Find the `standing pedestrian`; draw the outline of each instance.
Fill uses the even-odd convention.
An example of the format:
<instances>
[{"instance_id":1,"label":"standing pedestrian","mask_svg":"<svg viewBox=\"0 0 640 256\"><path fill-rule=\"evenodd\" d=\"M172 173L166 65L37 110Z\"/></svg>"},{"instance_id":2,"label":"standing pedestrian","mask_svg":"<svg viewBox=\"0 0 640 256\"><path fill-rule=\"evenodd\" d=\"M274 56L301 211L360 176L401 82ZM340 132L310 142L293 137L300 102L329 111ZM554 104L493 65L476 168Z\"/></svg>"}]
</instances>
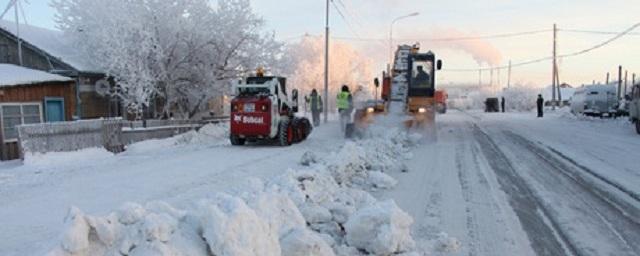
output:
<instances>
[{"instance_id":1,"label":"standing pedestrian","mask_svg":"<svg viewBox=\"0 0 640 256\"><path fill-rule=\"evenodd\" d=\"M340 117L340 126L342 131L344 132L347 124L350 123L352 109L353 101L352 96L347 85L343 85L340 92L337 96L337 107Z\"/></svg>"},{"instance_id":2,"label":"standing pedestrian","mask_svg":"<svg viewBox=\"0 0 640 256\"><path fill-rule=\"evenodd\" d=\"M538 96L537 103L536 101L537 105L538 118L542 118L543 116L543 108L544 100L541 94L539 94Z\"/></svg>"},{"instance_id":3,"label":"standing pedestrian","mask_svg":"<svg viewBox=\"0 0 640 256\"><path fill-rule=\"evenodd\" d=\"M504 114L505 111L505 99L503 95L501 98L501 109Z\"/></svg>"},{"instance_id":4,"label":"standing pedestrian","mask_svg":"<svg viewBox=\"0 0 640 256\"><path fill-rule=\"evenodd\" d=\"M311 110L313 123L316 127L320 125L320 113L322 113L323 109L323 104L321 96L318 94L316 89L313 89L310 95L307 99L308 104L309 103Z\"/></svg>"}]
</instances>

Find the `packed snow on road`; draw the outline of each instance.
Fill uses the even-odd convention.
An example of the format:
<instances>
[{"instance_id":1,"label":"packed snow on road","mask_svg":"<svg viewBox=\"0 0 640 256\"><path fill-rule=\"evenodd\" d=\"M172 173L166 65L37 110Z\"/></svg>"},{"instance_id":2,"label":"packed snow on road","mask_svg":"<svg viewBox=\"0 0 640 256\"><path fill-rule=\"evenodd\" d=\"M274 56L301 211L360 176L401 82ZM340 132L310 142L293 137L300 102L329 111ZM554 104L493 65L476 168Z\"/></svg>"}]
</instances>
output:
<instances>
[{"instance_id":1,"label":"packed snow on road","mask_svg":"<svg viewBox=\"0 0 640 256\"><path fill-rule=\"evenodd\" d=\"M438 116L434 139L397 126L402 117L394 113L377 117L363 138L345 141L335 122L317 127L307 141L288 147L265 145L231 146L228 141L228 124L211 125L169 139L146 141L131 145L124 153L115 155L98 148L74 152L27 155L23 163L9 162L0 164L0 218L0 255L394 255L637 255L639 251L640 170L632 157L640 148L640 142L628 123L621 120L576 118L562 110L538 120L533 113L488 114L474 111L454 111Z\"/></svg>"}]
</instances>

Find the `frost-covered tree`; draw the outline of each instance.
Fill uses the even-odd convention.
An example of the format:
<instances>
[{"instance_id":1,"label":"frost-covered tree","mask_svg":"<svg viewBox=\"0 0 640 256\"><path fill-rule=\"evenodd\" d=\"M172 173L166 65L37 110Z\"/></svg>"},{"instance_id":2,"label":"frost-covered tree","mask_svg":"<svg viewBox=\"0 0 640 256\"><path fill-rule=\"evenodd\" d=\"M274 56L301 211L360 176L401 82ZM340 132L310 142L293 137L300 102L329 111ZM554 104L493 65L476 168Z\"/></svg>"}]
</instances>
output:
<instances>
[{"instance_id":1,"label":"frost-covered tree","mask_svg":"<svg viewBox=\"0 0 640 256\"><path fill-rule=\"evenodd\" d=\"M207 0L142 0L138 1L124 0L53 0L52 5L58 12L56 18L60 29L76 43L78 49L116 80L119 88L114 94L121 98L131 112L139 113L155 99L164 99L164 112L175 111L184 117L193 117L205 104L208 100L227 91L230 80L236 79L242 74L259 66L276 65L282 55L282 45L275 40L273 34L264 33L264 20L252 11L249 0L218 0L214 6Z\"/></svg>"},{"instance_id":2,"label":"frost-covered tree","mask_svg":"<svg viewBox=\"0 0 640 256\"><path fill-rule=\"evenodd\" d=\"M324 87L324 37L310 36L305 36L300 42L287 45L285 57L286 69L289 76L290 84L300 90L301 95L308 95L313 88L323 95ZM335 109L335 98L339 90L342 85L348 85L352 91L359 87L363 87L364 91L372 92L372 83L375 75L372 69L372 60L355 49L352 45L341 42L332 42L330 46L329 98L329 110Z\"/></svg>"}]
</instances>

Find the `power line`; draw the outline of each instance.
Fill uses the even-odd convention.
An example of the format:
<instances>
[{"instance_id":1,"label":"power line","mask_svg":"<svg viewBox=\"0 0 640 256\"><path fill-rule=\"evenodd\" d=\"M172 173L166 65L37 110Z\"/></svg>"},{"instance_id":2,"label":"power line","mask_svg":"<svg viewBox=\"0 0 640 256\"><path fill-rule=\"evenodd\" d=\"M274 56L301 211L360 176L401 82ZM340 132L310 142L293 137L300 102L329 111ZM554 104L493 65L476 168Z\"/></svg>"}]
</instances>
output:
<instances>
[{"instance_id":1,"label":"power line","mask_svg":"<svg viewBox=\"0 0 640 256\"><path fill-rule=\"evenodd\" d=\"M435 37L427 38L429 37L421 38L399 38L396 40L409 41L458 41L473 40L488 39L505 38L525 36L551 32L551 29L546 29L542 30L536 30L520 32L488 35L476 36L454 37L443 37L441 38ZM334 37L335 39L351 41L387 41L389 38L364 38L360 37L356 38L352 37Z\"/></svg>"},{"instance_id":2,"label":"power line","mask_svg":"<svg viewBox=\"0 0 640 256\"><path fill-rule=\"evenodd\" d=\"M590 34L610 35L615 35L620 33L621 32L605 31L590 30L570 29L558 29L558 31L563 32L577 33ZM640 35L640 33L629 33L626 35L632 35L636 36Z\"/></svg>"},{"instance_id":3,"label":"power line","mask_svg":"<svg viewBox=\"0 0 640 256\"><path fill-rule=\"evenodd\" d=\"M360 38L359 34L357 32L349 21L343 13L338 6L334 1L330 1L334 8L338 13L339 15L347 25L347 26L352 33L358 38Z\"/></svg>"},{"instance_id":4,"label":"power line","mask_svg":"<svg viewBox=\"0 0 640 256\"><path fill-rule=\"evenodd\" d=\"M584 54L602 47L607 45L612 42L628 34L632 31L639 27L640 27L640 23L637 23L622 32L619 33L613 37L601 43L589 48L576 52L558 56L561 58L566 58Z\"/></svg>"},{"instance_id":5,"label":"power line","mask_svg":"<svg viewBox=\"0 0 640 256\"><path fill-rule=\"evenodd\" d=\"M359 21L362 20L358 14L356 13L358 12L351 12L350 9L351 9L350 6L341 0L336 0L338 3L344 10L349 17L352 17L352 22L353 20L355 24L361 28L364 28L363 23Z\"/></svg>"},{"instance_id":6,"label":"power line","mask_svg":"<svg viewBox=\"0 0 640 256\"><path fill-rule=\"evenodd\" d=\"M632 31L639 27L640 27L640 23L637 23L622 32L617 33L614 37L595 45L589 48L585 49L575 52L567 54L559 55L558 58L568 58L584 54L605 46L628 34ZM442 71L457 72L473 72L508 68L508 66L499 66L497 67L482 68L468 69L445 69ZM553 56L545 57L528 61L512 64L512 67L516 67L528 65L537 63L553 59Z\"/></svg>"}]
</instances>

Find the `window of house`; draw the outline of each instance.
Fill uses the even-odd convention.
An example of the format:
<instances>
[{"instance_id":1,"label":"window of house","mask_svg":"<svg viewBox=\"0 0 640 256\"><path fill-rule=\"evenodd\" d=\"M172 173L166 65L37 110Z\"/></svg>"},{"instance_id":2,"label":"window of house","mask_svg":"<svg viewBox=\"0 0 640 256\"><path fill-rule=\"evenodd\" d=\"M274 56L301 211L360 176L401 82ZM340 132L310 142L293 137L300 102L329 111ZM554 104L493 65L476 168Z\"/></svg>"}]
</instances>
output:
<instances>
[{"instance_id":1,"label":"window of house","mask_svg":"<svg viewBox=\"0 0 640 256\"><path fill-rule=\"evenodd\" d=\"M8 45L6 44L0 44L0 63L8 63L9 61L9 52Z\"/></svg>"},{"instance_id":2,"label":"window of house","mask_svg":"<svg viewBox=\"0 0 640 256\"><path fill-rule=\"evenodd\" d=\"M4 142L9 142L16 141L18 137L16 126L24 124L42 123L42 117L41 104L37 103L19 103L13 104L9 103L0 105L0 112L2 120L2 135Z\"/></svg>"}]
</instances>

